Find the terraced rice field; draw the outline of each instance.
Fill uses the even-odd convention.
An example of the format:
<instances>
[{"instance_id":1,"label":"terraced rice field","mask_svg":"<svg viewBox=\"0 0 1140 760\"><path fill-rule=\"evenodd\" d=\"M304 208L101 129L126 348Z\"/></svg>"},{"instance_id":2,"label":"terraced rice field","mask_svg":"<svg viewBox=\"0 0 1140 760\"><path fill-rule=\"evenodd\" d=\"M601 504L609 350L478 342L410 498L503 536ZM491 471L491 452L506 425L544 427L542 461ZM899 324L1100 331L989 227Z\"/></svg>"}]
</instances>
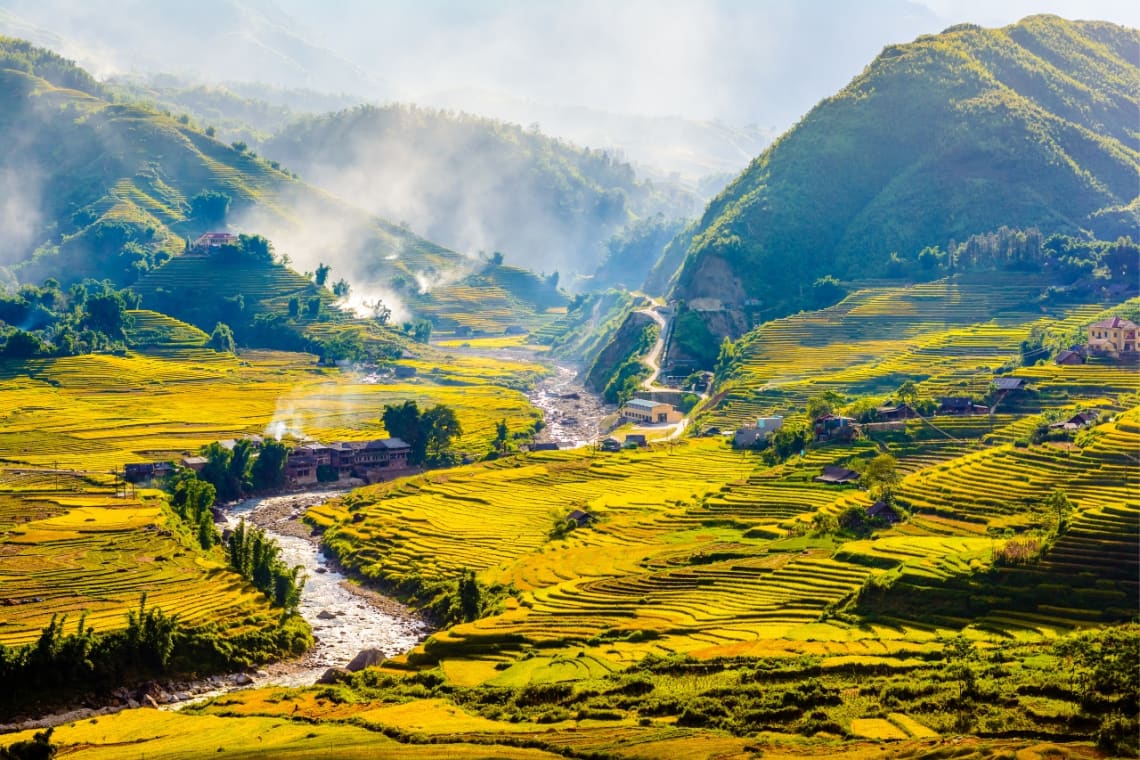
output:
<instances>
[{"instance_id":1,"label":"terraced rice field","mask_svg":"<svg viewBox=\"0 0 1140 760\"><path fill-rule=\"evenodd\" d=\"M235 633L269 625L273 616L263 595L225 567L224 562L202 558L170 530L156 494L126 495L116 489L114 478L82 477L71 473L7 468L0 475L0 643L9 646L32 642L55 614L66 615L75 623L84 614L88 624L100 631L124 627L126 610L135 607L146 592L149 606L157 606L190 626L212 622Z\"/></svg>"},{"instance_id":2,"label":"terraced rice field","mask_svg":"<svg viewBox=\"0 0 1140 760\"><path fill-rule=\"evenodd\" d=\"M325 440L370 438L384 435L380 419L384 405L414 399L423 407L442 403L454 407L465 430L458 448L484 454L500 419L506 419L512 432L530 428L537 415L521 392L493 384L508 376L514 382L543 370L537 366L462 359L452 366L444 356L423 365L422 377L399 383L371 385L348 373L316 367L312 356L254 351L239 358L205 349L185 347L164 351L162 355L116 356L98 355L29 361L10 371L0 388L0 459L14 463L104 472L122 469L124 462L175 459L214 440L264 432L272 421L284 422L292 432Z\"/></svg>"},{"instance_id":3,"label":"terraced rice field","mask_svg":"<svg viewBox=\"0 0 1140 760\"><path fill-rule=\"evenodd\" d=\"M737 425L753 417L775 414L792 415L812 396L830 390L853 396L887 396L908 378L917 382L920 396L932 398L948 395L984 395L995 371L1018 355L1019 345L1034 329L1087 324L1088 307L1059 307L1046 317L1035 300L1042 284L1031 279L998 275L986 282L973 278L951 279L905 288L873 288L855 292L838 305L816 312L804 313L765 324L741 339L739 364L708 416L710 423L723 427Z\"/></svg>"}]
</instances>

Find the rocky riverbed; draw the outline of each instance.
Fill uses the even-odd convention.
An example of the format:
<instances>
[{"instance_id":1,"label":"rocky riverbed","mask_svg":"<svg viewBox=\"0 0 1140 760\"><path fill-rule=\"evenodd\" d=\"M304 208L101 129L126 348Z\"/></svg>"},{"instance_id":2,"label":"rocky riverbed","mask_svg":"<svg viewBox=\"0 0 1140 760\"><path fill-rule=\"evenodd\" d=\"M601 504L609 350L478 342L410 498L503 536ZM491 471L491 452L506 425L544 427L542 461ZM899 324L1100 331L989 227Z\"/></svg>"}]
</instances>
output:
<instances>
[{"instance_id":1,"label":"rocky riverbed","mask_svg":"<svg viewBox=\"0 0 1140 760\"><path fill-rule=\"evenodd\" d=\"M603 420L616 409L611 406L607 406L599 395L588 391L577 379L577 372L573 367L556 365L553 374L541 379L527 395L531 403L544 411L546 426L536 438L536 442L557 442L568 448L586 445L599 437Z\"/></svg>"},{"instance_id":2,"label":"rocky riverbed","mask_svg":"<svg viewBox=\"0 0 1140 760\"><path fill-rule=\"evenodd\" d=\"M341 495L344 491L322 491L247 500L226 512L229 528L243 518L262 528L279 543L285 563L303 566L306 580L299 612L312 627L317 644L299 660L273 664L265 668L266 676L257 683L292 686L312 684L329 668L344 668L361 650L374 649L392 657L410 649L427 635L428 627L416 614L396 601L356 584L338 571L335 563L319 552L319 540L299 519L308 507Z\"/></svg>"}]
</instances>

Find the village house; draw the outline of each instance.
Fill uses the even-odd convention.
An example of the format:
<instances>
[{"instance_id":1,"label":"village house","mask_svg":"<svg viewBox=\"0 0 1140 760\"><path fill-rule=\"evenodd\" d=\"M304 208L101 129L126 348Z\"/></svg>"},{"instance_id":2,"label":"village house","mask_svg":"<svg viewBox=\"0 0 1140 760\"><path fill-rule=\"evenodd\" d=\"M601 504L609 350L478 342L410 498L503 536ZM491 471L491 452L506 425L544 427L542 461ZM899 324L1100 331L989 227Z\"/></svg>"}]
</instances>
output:
<instances>
[{"instance_id":1,"label":"village house","mask_svg":"<svg viewBox=\"0 0 1140 760\"><path fill-rule=\"evenodd\" d=\"M1026 390L1026 382L1023 378L1011 377L996 377L993 381L995 389L1000 392L1005 393L1017 392Z\"/></svg>"},{"instance_id":2,"label":"village house","mask_svg":"<svg viewBox=\"0 0 1140 760\"><path fill-rule=\"evenodd\" d=\"M918 418L920 415L912 407L905 403L901 403L896 406L889 406L889 405L877 407L875 411L878 419L887 422L897 421Z\"/></svg>"},{"instance_id":3,"label":"village house","mask_svg":"<svg viewBox=\"0 0 1140 760\"><path fill-rule=\"evenodd\" d=\"M841 485L854 483L858 481L861 477L859 473L844 467L835 465L828 465L822 468L821 474L813 478L813 481L829 484Z\"/></svg>"},{"instance_id":4,"label":"village house","mask_svg":"<svg viewBox=\"0 0 1140 760\"><path fill-rule=\"evenodd\" d=\"M1092 410L1077 413L1068 419L1049 424L1049 428L1054 430L1075 431L1088 427L1094 424L1099 416L1097 411Z\"/></svg>"},{"instance_id":5,"label":"village house","mask_svg":"<svg viewBox=\"0 0 1140 760\"><path fill-rule=\"evenodd\" d=\"M670 404L643 399L632 399L621 409L621 416L636 422L644 424L671 424L679 422L683 419L683 415Z\"/></svg>"},{"instance_id":6,"label":"village house","mask_svg":"<svg viewBox=\"0 0 1140 760\"><path fill-rule=\"evenodd\" d=\"M393 370L394 376L398 379L407 379L413 377L417 374L417 370L415 367L404 365L394 365Z\"/></svg>"},{"instance_id":7,"label":"village house","mask_svg":"<svg viewBox=\"0 0 1140 760\"><path fill-rule=\"evenodd\" d=\"M644 447L648 445L647 437L643 434L629 434L625 436L625 447L629 448L632 447Z\"/></svg>"},{"instance_id":8,"label":"village house","mask_svg":"<svg viewBox=\"0 0 1140 760\"><path fill-rule=\"evenodd\" d=\"M1080 365L1085 363L1085 357L1078 350L1072 349L1069 349L1060 351L1054 361L1058 365Z\"/></svg>"},{"instance_id":9,"label":"village house","mask_svg":"<svg viewBox=\"0 0 1140 760\"><path fill-rule=\"evenodd\" d=\"M163 461L164 462L129 463L124 466L124 480L133 483L137 483L156 478L162 478L173 472L174 466L173 462Z\"/></svg>"},{"instance_id":10,"label":"village house","mask_svg":"<svg viewBox=\"0 0 1140 760\"><path fill-rule=\"evenodd\" d=\"M1089 349L1095 352L1112 355L1138 352L1137 336L1140 326L1129 320L1117 316L1089 325Z\"/></svg>"},{"instance_id":11,"label":"village house","mask_svg":"<svg viewBox=\"0 0 1140 760\"><path fill-rule=\"evenodd\" d=\"M987 406L976 404L969 397L945 397L940 400L940 405L938 409L938 414L953 414L958 415L985 414L990 410Z\"/></svg>"},{"instance_id":12,"label":"village house","mask_svg":"<svg viewBox=\"0 0 1140 760\"><path fill-rule=\"evenodd\" d=\"M754 426L745 426L736 430L733 439L733 447L739 449L754 447L759 441L767 439L783 426L783 417L779 416L771 417L760 417Z\"/></svg>"},{"instance_id":13,"label":"village house","mask_svg":"<svg viewBox=\"0 0 1140 760\"><path fill-rule=\"evenodd\" d=\"M292 451L287 458L285 469L286 481L291 485L300 485L317 483L317 464L316 457L309 454Z\"/></svg>"},{"instance_id":14,"label":"village house","mask_svg":"<svg viewBox=\"0 0 1140 760\"><path fill-rule=\"evenodd\" d=\"M197 473L201 472L208 462L208 458L201 456L186 456L181 459L181 465L186 468L190 469Z\"/></svg>"},{"instance_id":15,"label":"village house","mask_svg":"<svg viewBox=\"0 0 1140 760\"><path fill-rule=\"evenodd\" d=\"M575 523L578 528L586 527L594 521L594 516L590 513L579 509L575 509L568 514L567 521Z\"/></svg>"},{"instance_id":16,"label":"village house","mask_svg":"<svg viewBox=\"0 0 1140 760\"><path fill-rule=\"evenodd\" d=\"M617 452L621 450L621 443L616 438L608 437L600 441L600 450L608 452Z\"/></svg>"},{"instance_id":17,"label":"village house","mask_svg":"<svg viewBox=\"0 0 1140 760\"><path fill-rule=\"evenodd\" d=\"M853 440L858 430L855 419L841 415L829 414L816 420L814 426L815 439L822 441L826 440L847 441Z\"/></svg>"},{"instance_id":18,"label":"village house","mask_svg":"<svg viewBox=\"0 0 1140 760\"><path fill-rule=\"evenodd\" d=\"M897 524L902 520L901 516L891 505L881 500L876 502L866 510L867 516L871 518L881 520L891 525Z\"/></svg>"},{"instance_id":19,"label":"village house","mask_svg":"<svg viewBox=\"0 0 1140 760\"><path fill-rule=\"evenodd\" d=\"M536 442L529 445L528 450L532 452L545 451L556 451L560 449L560 446L558 442Z\"/></svg>"},{"instance_id":20,"label":"village house","mask_svg":"<svg viewBox=\"0 0 1140 760\"><path fill-rule=\"evenodd\" d=\"M218 248L229 245L237 245L239 241L238 236L229 233L217 232L210 232L202 235L194 241L191 247L192 251L200 253L209 253Z\"/></svg>"}]
</instances>

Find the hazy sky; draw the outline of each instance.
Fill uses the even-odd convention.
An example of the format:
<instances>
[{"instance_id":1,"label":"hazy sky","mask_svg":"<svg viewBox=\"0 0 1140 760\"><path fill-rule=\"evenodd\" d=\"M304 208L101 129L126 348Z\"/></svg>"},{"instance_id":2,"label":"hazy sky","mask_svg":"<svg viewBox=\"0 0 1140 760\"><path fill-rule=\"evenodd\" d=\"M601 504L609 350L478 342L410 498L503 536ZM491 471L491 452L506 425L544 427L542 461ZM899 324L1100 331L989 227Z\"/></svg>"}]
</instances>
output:
<instances>
[{"instance_id":1,"label":"hazy sky","mask_svg":"<svg viewBox=\"0 0 1140 760\"><path fill-rule=\"evenodd\" d=\"M385 79L398 98L426 100L442 92L475 88L543 101L589 106L617 112L670 115L784 128L819 100L841 88L887 44L905 42L963 21L998 27L1035 13L1050 12L1070 18L1093 18L1140 26L1140 4L1103 0L749 0L422 0L276 0L278 5L317 35L321 43Z\"/></svg>"},{"instance_id":2,"label":"hazy sky","mask_svg":"<svg viewBox=\"0 0 1140 760\"><path fill-rule=\"evenodd\" d=\"M62 50L98 73L171 71L211 79L243 80L348 92L377 102L395 99L460 106L472 111L483 94L562 106L582 106L618 113L723 121L731 125L755 124L781 132L821 99L839 90L888 44L902 43L964 21L998 27L1035 13L1054 13L1069 18L1095 18L1140 27L1140 3L1111 0L0 0L0 31L4 30L4 7L46 32L44 45L60 37ZM20 34L20 24L7 27Z\"/></svg>"}]
</instances>

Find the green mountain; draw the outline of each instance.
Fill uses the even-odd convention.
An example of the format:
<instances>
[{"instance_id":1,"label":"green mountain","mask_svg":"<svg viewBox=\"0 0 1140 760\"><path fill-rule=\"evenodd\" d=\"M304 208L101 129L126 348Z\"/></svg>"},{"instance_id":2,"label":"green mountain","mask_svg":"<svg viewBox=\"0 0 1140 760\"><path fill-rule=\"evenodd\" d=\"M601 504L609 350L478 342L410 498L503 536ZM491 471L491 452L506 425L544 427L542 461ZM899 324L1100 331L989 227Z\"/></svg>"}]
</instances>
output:
<instances>
[{"instance_id":1,"label":"green mountain","mask_svg":"<svg viewBox=\"0 0 1140 760\"><path fill-rule=\"evenodd\" d=\"M708 206L697 228L673 292L705 315L715 332L738 334L752 325L812 305L814 281L830 275L843 280L889 276L907 268L927 246L944 246L1004 226L1109 239L1135 233L1140 215L1137 192L1140 175L1140 70L1136 58L1140 32L1103 22L1072 22L1051 16L1034 16L1000 30L964 25L886 49L842 91L819 104L763 154Z\"/></svg>"},{"instance_id":2,"label":"green mountain","mask_svg":"<svg viewBox=\"0 0 1140 760\"><path fill-rule=\"evenodd\" d=\"M334 277L347 277L360 292L396 276L451 273L459 277L471 267L466 259L304 183L275 162L265 160L240 143L224 144L192 124L188 118L176 118L136 103L113 103L105 87L63 58L22 41L0 38L0 142L7 147L0 159L0 213L6 224L0 239L0 268L6 267L22 282L36 282L50 275L66 283L90 276L128 285L185 249L187 240L209 230L236 229L261 234L272 240L279 253L302 267L314 268L321 261L334 265Z\"/></svg>"},{"instance_id":3,"label":"green mountain","mask_svg":"<svg viewBox=\"0 0 1140 760\"><path fill-rule=\"evenodd\" d=\"M603 243L630 222L660 213L669 218L693 214L696 197L676 186L639 181L632 167L606 151L584 149L546 136L537 130L468 115L394 104L383 108L365 106L296 122L263 144L263 152L297 170L306 180L385 218L402 220L431 239L467 253L500 251L507 261L541 271L590 273L603 257Z\"/></svg>"}]
</instances>

